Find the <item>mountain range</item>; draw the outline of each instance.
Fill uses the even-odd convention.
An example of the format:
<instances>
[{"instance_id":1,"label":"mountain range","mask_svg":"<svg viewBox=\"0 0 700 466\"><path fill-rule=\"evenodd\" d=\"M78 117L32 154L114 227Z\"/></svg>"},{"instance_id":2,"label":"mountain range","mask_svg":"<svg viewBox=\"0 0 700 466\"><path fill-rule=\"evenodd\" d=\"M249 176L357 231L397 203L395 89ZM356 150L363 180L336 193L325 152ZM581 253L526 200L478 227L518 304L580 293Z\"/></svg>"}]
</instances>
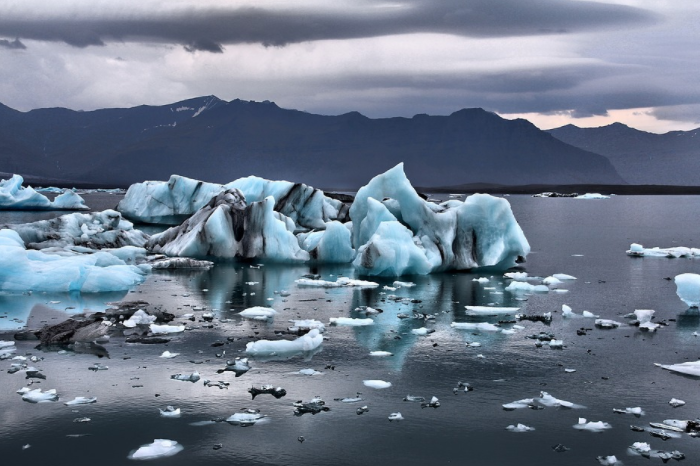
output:
<instances>
[{"instance_id":1,"label":"mountain range","mask_svg":"<svg viewBox=\"0 0 700 466\"><path fill-rule=\"evenodd\" d=\"M663 134L657 134L641 131L619 123L597 128L580 128L571 124L548 131L551 135L562 141L585 150L597 153L607 157L621 176L630 184L645 185L678 185L695 186L700 185L700 128L689 131L674 131Z\"/></svg>"},{"instance_id":2,"label":"mountain range","mask_svg":"<svg viewBox=\"0 0 700 466\"><path fill-rule=\"evenodd\" d=\"M335 116L328 116L281 108L274 103L237 100L228 102L209 95L168 105L77 111L61 108L49 108L21 112L0 104L0 171L41 179L51 179L53 184L124 186L147 179L164 180L174 173L212 182L227 182L248 175L302 182L321 188L356 189L372 177L403 161L407 175L416 186L446 186L470 183L486 183L508 185L545 184L626 184L623 170L593 147L561 140L560 131L544 132L524 119L506 120L493 113L477 108L460 110L448 116L415 115L411 118L369 118L356 112Z\"/></svg>"}]
</instances>

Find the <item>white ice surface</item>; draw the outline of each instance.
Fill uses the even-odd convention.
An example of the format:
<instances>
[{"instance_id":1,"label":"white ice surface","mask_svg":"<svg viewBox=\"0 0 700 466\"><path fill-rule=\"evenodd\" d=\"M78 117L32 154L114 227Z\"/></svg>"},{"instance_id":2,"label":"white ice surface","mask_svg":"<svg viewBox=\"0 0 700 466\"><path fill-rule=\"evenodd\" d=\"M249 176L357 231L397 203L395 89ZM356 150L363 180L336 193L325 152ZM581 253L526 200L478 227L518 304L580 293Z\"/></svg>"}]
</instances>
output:
<instances>
[{"instance_id":1,"label":"white ice surface","mask_svg":"<svg viewBox=\"0 0 700 466\"><path fill-rule=\"evenodd\" d=\"M602 421L588 421L584 418L579 418L578 423L573 426L575 429L588 431L593 432L602 432L613 427L609 423Z\"/></svg>"},{"instance_id":2,"label":"white ice surface","mask_svg":"<svg viewBox=\"0 0 700 466\"><path fill-rule=\"evenodd\" d=\"M368 387L378 389L385 389L391 387L392 385L391 383L386 381L380 380L363 380L363 384Z\"/></svg>"},{"instance_id":3,"label":"white ice surface","mask_svg":"<svg viewBox=\"0 0 700 466\"><path fill-rule=\"evenodd\" d=\"M156 439L150 444L144 445L133 452L129 454L128 458L134 460L147 460L172 456L178 453L185 448L177 442L172 440L162 439Z\"/></svg>"},{"instance_id":4,"label":"white ice surface","mask_svg":"<svg viewBox=\"0 0 700 466\"><path fill-rule=\"evenodd\" d=\"M691 273L686 273L675 276L675 283L677 287L677 294L684 303L690 307L696 307L700 306L700 275Z\"/></svg>"},{"instance_id":5,"label":"white ice surface","mask_svg":"<svg viewBox=\"0 0 700 466\"><path fill-rule=\"evenodd\" d=\"M350 326L364 326L373 325L374 321L370 318L355 318L339 317L335 318L331 317L329 320L331 325Z\"/></svg>"},{"instance_id":6,"label":"white ice surface","mask_svg":"<svg viewBox=\"0 0 700 466\"><path fill-rule=\"evenodd\" d=\"M277 313L274 309L260 306L256 306L254 307L248 308L238 314L241 316L249 319L258 320L265 320L273 318Z\"/></svg>"},{"instance_id":7,"label":"white ice surface","mask_svg":"<svg viewBox=\"0 0 700 466\"><path fill-rule=\"evenodd\" d=\"M657 366L670 371L693 376L700 377L700 360L696 361L686 362L682 363L669 365L655 364Z\"/></svg>"},{"instance_id":8,"label":"white ice surface","mask_svg":"<svg viewBox=\"0 0 700 466\"><path fill-rule=\"evenodd\" d=\"M321 345L323 341L323 337L320 333L318 329L312 329L310 332L292 341L286 340L268 341L270 340L261 340L247 343L245 353L256 356L267 355L272 355L312 351Z\"/></svg>"}]
</instances>

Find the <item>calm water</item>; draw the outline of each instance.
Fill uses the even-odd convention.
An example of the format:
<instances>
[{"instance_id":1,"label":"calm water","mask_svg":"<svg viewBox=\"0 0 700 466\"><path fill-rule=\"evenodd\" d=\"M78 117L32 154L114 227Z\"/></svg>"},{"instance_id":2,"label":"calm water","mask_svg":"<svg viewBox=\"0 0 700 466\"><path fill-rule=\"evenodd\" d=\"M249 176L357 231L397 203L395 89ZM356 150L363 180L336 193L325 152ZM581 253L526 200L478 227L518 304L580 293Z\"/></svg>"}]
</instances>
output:
<instances>
[{"instance_id":1,"label":"calm water","mask_svg":"<svg viewBox=\"0 0 700 466\"><path fill-rule=\"evenodd\" d=\"M676 375L652 366L654 362L673 363L700 358L700 314L688 312L676 295L674 282L663 279L685 272L700 273L700 261L658 258L633 259L623 253L632 241L651 246L700 245L700 199L692 196L618 196L609 200L537 199L525 195L507 198L533 249L523 270L537 277L566 272L579 278L560 287L569 292L529 295L524 302L502 289L508 284L497 275L484 285L471 280L480 275L457 273L407 278L417 286L395 290L301 289L293 281L309 271L329 279L354 273L350 267L286 267L267 265L255 270L244 264L220 265L207 272L153 273L144 284L128 293L91 296L0 296L0 330L19 326L16 320L51 318L45 308L102 309L108 301L139 299L177 314L192 312L193 307L215 311L214 329L187 321L193 328L164 345L134 345L115 337L107 345L109 360L88 354L39 353L31 342L18 342L18 354L33 353L46 358L36 365L48 378L34 387L57 388L62 401L35 405L24 402L14 392L25 384L22 373L0 372L0 456L7 461L53 461L72 465L126 464L128 452L157 438L175 439L185 447L180 454L154 462L171 465L189 464L358 465L374 464L591 465L598 455L615 455L627 465L662 462L627 455L627 445L648 441L654 449L683 451L688 465L700 462L700 440L687 437L665 441L629 429L630 423L643 426L669 418L694 419L700 412L697 379ZM216 374L226 359L241 355L247 342L263 338L274 339L295 318L361 317L352 310L361 305L383 309L372 327L327 327L322 348L316 354L275 361L252 360L253 370L236 379L232 372ZM520 306L527 315L555 311L553 324L520 322L526 328L512 335L451 329L452 321L498 321L494 318L475 320L465 315L464 305ZM579 327L593 328L593 319L561 319L561 304L623 322L622 316L637 309L656 309L656 319L670 322L653 335L624 325L616 330L594 330L577 337ZM543 389L556 397L586 406L583 410L556 409L503 411L501 404L537 396ZM244 408L260 409L269 422L245 428L219 423L194 427L191 423L228 416ZM279 313L271 323L252 322L236 317L239 310L258 305L274 307ZM231 382L227 391L169 379L171 374L196 371L204 378ZM331 411L294 417L292 402L320 395ZM565 341L565 350L538 349L526 335L548 331ZM267 383L285 388L289 395L278 400L264 394L251 401L247 388ZM602 433L579 432L571 427L581 418L609 422L614 428ZM439 398L442 407L421 409L420 404L401 401L407 394ZM99 209L113 207L118 196L86 195L87 203ZM55 214L2 213L0 223L27 221ZM77 396L97 396L97 404L69 408L61 403ZM364 378L391 381L392 388L378 390L362 386ZM177 406L184 412L179 419L160 418L158 408ZM641 418L613 413L613 408L640 407L647 413ZM435 321L396 318L398 313L436 313ZM509 433L504 427L521 422L536 429L531 433ZM362 392L363 403L343 404L332 400ZM459 380L473 384L474 392L452 394ZM437 331L423 338L409 332L424 325ZM323 375L305 376L292 373L306 367L322 371ZM407 304L387 299L392 294L421 301ZM109 366L107 371L91 372L87 368L98 361ZM674 409L667 404L672 397L683 399L688 405ZM157 357L166 349L182 355L168 361ZM369 357L373 350L391 351L393 358ZM401 411L405 421L389 423L386 416ZM551 450L559 442L571 449L563 454ZM365 404L370 411L359 416L354 411ZM90 423L73 423L77 417L91 417ZM468 348L464 342L481 342L481 348ZM274 291L290 290L286 299ZM9 368L9 361L1 361L0 368ZM219 339L225 346L212 347ZM378 280L388 286L394 280Z\"/></svg>"}]
</instances>

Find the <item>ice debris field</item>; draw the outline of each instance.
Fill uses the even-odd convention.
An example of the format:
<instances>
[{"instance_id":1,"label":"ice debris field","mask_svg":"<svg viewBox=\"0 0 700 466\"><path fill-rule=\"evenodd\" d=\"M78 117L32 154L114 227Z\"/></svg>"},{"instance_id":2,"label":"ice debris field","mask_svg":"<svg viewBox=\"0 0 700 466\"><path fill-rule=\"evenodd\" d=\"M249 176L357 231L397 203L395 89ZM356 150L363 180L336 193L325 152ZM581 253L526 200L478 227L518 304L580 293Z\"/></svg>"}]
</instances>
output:
<instances>
[{"instance_id":1,"label":"ice debris field","mask_svg":"<svg viewBox=\"0 0 700 466\"><path fill-rule=\"evenodd\" d=\"M78 440L122 410L123 443L110 440L111 453L120 460L207 460L202 451L244 454L239 445L257 445L257 452L278 447L323 449L324 433L309 426L332 421L381 422L379 430L358 428L393 441L405 435L414 443L443 420L452 427L473 417L473 437L487 424L518 446L537 444L551 456L538 463L566 464L571 452L585 450L591 462L605 465L638 464L637 460L681 461L700 431L696 400L669 390L663 409L650 407L650 398L626 391L615 404L601 401L608 377L595 373L596 342L584 351L581 341L664 338L671 323L643 305L624 315L602 305L589 310L564 303L579 280L574 267L533 276L523 269L529 245L506 200L482 194L435 203L421 198L398 166L371 180L352 200L339 200L307 185L249 177L222 186L174 176L167 182L146 182L132 186L115 210L70 214L31 223L8 225L0 231L0 292L23 296L38 306L65 309L65 317L24 318L21 330L0 335L0 358L6 365L0 398L17 417L50 414L70 423L69 439ZM659 381L674 377L700 377L700 361L684 361L679 358L639 363ZM431 281L429 274L471 270L467 284L481 300L446 299L445 283ZM680 273L673 278L679 306L692 314L700 304L700 274ZM73 301L78 296L130 291L140 293L102 306L98 312L78 312ZM36 451L43 441L20 430L11 457ZM694 251L653 252L632 244L630 256L693 257ZM337 264L344 273L299 274L298 267ZM572 379L596 392L582 400L585 391L570 392L555 382ZM152 236L139 229L140 222L169 226ZM554 430L576 433L561 443L550 442ZM632 441L600 441L624 430ZM513 381L527 385L527 391L513 394ZM50 293L66 293L72 298L63 304ZM222 428L272 434L236 433L244 442ZM15 188L12 203L30 194ZM98 433L84 441L105 446ZM515 373L502 369L517 360L520 368ZM219 281L196 282L208 273ZM158 297L158 304L133 299ZM150 279L150 292L138 288ZM567 359L576 350L585 355Z\"/></svg>"}]
</instances>

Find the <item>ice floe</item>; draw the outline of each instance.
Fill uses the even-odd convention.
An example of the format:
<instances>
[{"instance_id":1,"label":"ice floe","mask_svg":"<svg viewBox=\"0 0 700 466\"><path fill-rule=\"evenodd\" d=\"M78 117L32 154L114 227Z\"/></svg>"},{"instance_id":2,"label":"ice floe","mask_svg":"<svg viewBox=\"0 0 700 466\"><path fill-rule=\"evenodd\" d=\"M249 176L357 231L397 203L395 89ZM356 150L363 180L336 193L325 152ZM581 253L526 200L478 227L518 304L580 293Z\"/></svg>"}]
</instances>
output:
<instances>
[{"instance_id":1,"label":"ice floe","mask_svg":"<svg viewBox=\"0 0 700 466\"><path fill-rule=\"evenodd\" d=\"M251 412L247 410L242 412L236 413L232 415L225 419L226 422L233 425L250 426L255 424L267 418L266 416L257 412Z\"/></svg>"},{"instance_id":2,"label":"ice floe","mask_svg":"<svg viewBox=\"0 0 700 466\"><path fill-rule=\"evenodd\" d=\"M172 440L162 439L156 439L150 444L144 445L129 454L127 458L134 460L148 460L172 456L178 453L185 448L177 442Z\"/></svg>"},{"instance_id":3,"label":"ice floe","mask_svg":"<svg viewBox=\"0 0 700 466\"><path fill-rule=\"evenodd\" d=\"M587 193L573 197L576 199L586 199L591 200L604 199L608 199L611 197L609 196L598 193Z\"/></svg>"},{"instance_id":4,"label":"ice floe","mask_svg":"<svg viewBox=\"0 0 700 466\"><path fill-rule=\"evenodd\" d=\"M313 319L304 319L302 320L290 320L289 322L293 323L293 325L287 329L290 333L295 333L299 334L308 333L312 329L318 329L321 334L325 331L325 325L321 322L317 320Z\"/></svg>"},{"instance_id":5,"label":"ice floe","mask_svg":"<svg viewBox=\"0 0 700 466\"><path fill-rule=\"evenodd\" d=\"M245 352L250 355L259 356L281 355L311 351L319 347L323 343L323 338L318 329L312 329L310 332L292 341L284 340L271 341L267 340L261 340L247 343Z\"/></svg>"},{"instance_id":6,"label":"ice floe","mask_svg":"<svg viewBox=\"0 0 700 466\"><path fill-rule=\"evenodd\" d=\"M172 406L168 406L164 409L159 409L160 415L161 417L170 418L179 418L181 415L181 409L179 408L175 408Z\"/></svg>"},{"instance_id":7,"label":"ice floe","mask_svg":"<svg viewBox=\"0 0 700 466\"><path fill-rule=\"evenodd\" d=\"M626 251L627 255L635 257L664 257L669 258L696 257L700 257L700 249L678 246L679 247L662 248L658 247L650 248L644 248L643 245L636 243L632 243L629 250Z\"/></svg>"},{"instance_id":8,"label":"ice floe","mask_svg":"<svg viewBox=\"0 0 700 466\"><path fill-rule=\"evenodd\" d=\"M160 325L153 323L148 327L153 335L162 335L176 333L180 333L185 331L185 325Z\"/></svg>"},{"instance_id":9,"label":"ice floe","mask_svg":"<svg viewBox=\"0 0 700 466\"><path fill-rule=\"evenodd\" d=\"M609 423L602 421L588 421L584 418L579 418L578 423L573 426L575 429L593 432L602 432L606 430L613 428Z\"/></svg>"},{"instance_id":10,"label":"ice floe","mask_svg":"<svg viewBox=\"0 0 700 466\"><path fill-rule=\"evenodd\" d=\"M200 374L196 371L193 372L189 374L179 374L171 375L170 379L181 381L193 382L191 383L197 382L200 378Z\"/></svg>"},{"instance_id":11,"label":"ice floe","mask_svg":"<svg viewBox=\"0 0 700 466\"><path fill-rule=\"evenodd\" d=\"M26 388L21 389L22 400L32 403L38 403L53 402L58 401L59 397L57 393L56 389L51 389L43 391L40 389L30 389Z\"/></svg>"},{"instance_id":12,"label":"ice floe","mask_svg":"<svg viewBox=\"0 0 700 466\"><path fill-rule=\"evenodd\" d=\"M506 430L513 432L519 433L526 432L534 431L536 429L535 428L519 423L516 425L510 425L506 427Z\"/></svg>"},{"instance_id":13,"label":"ice floe","mask_svg":"<svg viewBox=\"0 0 700 466\"><path fill-rule=\"evenodd\" d=\"M173 353L167 350L163 352L160 357L162 358L169 359L177 357L180 353Z\"/></svg>"},{"instance_id":14,"label":"ice floe","mask_svg":"<svg viewBox=\"0 0 700 466\"><path fill-rule=\"evenodd\" d=\"M359 318L337 317L329 318L330 325L347 326L365 326L374 325L374 321L370 318Z\"/></svg>"},{"instance_id":15,"label":"ice floe","mask_svg":"<svg viewBox=\"0 0 700 466\"><path fill-rule=\"evenodd\" d=\"M683 406L687 403L686 402L682 400L674 398L672 398L669 402L668 404L675 408Z\"/></svg>"},{"instance_id":16,"label":"ice floe","mask_svg":"<svg viewBox=\"0 0 700 466\"><path fill-rule=\"evenodd\" d=\"M391 413L388 417L389 421L400 421L404 420L404 418L399 411L394 413Z\"/></svg>"},{"instance_id":17,"label":"ice floe","mask_svg":"<svg viewBox=\"0 0 700 466\"><path fill-rule=\"evenodd\" d=\"M352 279L347 277L340 277L335 281L328 281L324 280L303 278L295 280L295 282L298 286L327 288L346 287L361 287L374 288L380 286L376 282Z\"/></svg>"},{"instance_id":18,"label":"ice floe","mask_svg":"<svg viewBox=\"0 0 700 466\"><path fill-rule=\"evenodd\" d=\"M392 386L391 382L389 382L381 380L363 380L363 384L368 387L378 389L384 389L388 388Z\"/></svg>"},{"instance_id":19,"label":"ice floe","mask_svg":"<svg viewBox=\"0 0 700 466\"><path fill-rule=\"evenodd\" d=\"M386 357L393 356L393 353L386 351L372 351L368 354L371 356L376 357Z\"/></svg>"},{"instance_id":20,"label":"ice floe","mask_svg":"<svg viewBox=\"0 0 700 466\"><path fill-rule=\"evenodd\" d=\"M500 327L490 323L482 322L478 323L466 322L452 322L451 325L452 328L463 330L478 330L492 332L496 332L501 330Z\"/></svg>"},{"instance_id":21,"label":"ice floe","mask_svg":"<svg viewBox=\"0 0 700 466\"><path fill-rule=\"evenodd\" d=\"M256 320L267 320L272 318L278 313L274 309L265 307L256 306L254 307L248 308L238 314L241 316L249 319Z\"/></svg>"},{"instance_id":22,"label":"ice floe","mask_svg":"<svg viewBox=\"0 0 700 466\"><path fill-rule=\"evenodd\" d=\"M517 313L521 309L518 307L507 307L485 306L468 306L464 306L467 311L467 315L486 315L509 314L513 314Z\"/></svg>"},{"instance_id":23,"label":"ice floe","mask_svg":"<svg viewBox=\"0 0 700 466\"><path fill-rule=\"evenodd\" d=\"M80 397L75 397L74 399L64 403L64 405L68 406L81 405L88 404L92 404L97 402L97 398L95 397L86 397L78 396Z\"/></svg>"},{"instance_id":24,"label":"ice floe","mask_svg":"<svg viewBox=\"0 0 700 466\"><path fill-rule=\"evenodd\" d=\"M128 319L122 322L123 326L129 328L133 328L139 325L149 325L155 322L157 318L156 316L152 316L148 314L143 310L139 309Z\"/></svg>"},{"instance_id":25,"label":"ice floe","mask_svg":"<svg viewBox=\"0 0 700 466\"><path fill-rule=\"evenodd\" d=\"M607 319L596 319L594 323L596 327L603 329L614 329L620 327L621 323L613 320Z\"/></svg>"}]
</instances>

